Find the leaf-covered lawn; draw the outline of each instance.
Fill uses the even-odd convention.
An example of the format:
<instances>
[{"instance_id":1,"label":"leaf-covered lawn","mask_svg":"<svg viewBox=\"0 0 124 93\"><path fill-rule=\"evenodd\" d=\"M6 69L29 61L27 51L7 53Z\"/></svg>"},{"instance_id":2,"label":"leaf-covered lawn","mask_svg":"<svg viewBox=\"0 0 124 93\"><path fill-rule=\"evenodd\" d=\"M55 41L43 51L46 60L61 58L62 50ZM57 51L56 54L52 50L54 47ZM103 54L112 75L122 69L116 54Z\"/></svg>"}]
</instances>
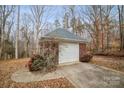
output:
<instances>
[{"instance_id":1,"label":"leaf-covered lawn","mask_svg":"<svg viewBox=\"0 0 124 93\"><path fill-rule=\"evenodd\" d=\"M12 73L22 68L24 68L26 63L29 59L27 57L26 59L10 60L4 61L0 61L0 87L8 88L12 87L17 88L42 88L46 87L55 88L53 87L58 88L63 88L72 87L70 88L74 87L66 78L52 79L51 80L39 81L27 83L18 83L11 80L11 77Z\"/></svg>"},{"instance_id":2,"label":"leaf-covered lawn","mask_svg":"<svg viewBox=\"0 0 124 93\"><path fill-rule=\"evenodd\" d=\"M90 63L103 66L113 69L124 72L124 57L114 57L100 56L94 56L91 62Z\"/></svg>"}]
</instances>

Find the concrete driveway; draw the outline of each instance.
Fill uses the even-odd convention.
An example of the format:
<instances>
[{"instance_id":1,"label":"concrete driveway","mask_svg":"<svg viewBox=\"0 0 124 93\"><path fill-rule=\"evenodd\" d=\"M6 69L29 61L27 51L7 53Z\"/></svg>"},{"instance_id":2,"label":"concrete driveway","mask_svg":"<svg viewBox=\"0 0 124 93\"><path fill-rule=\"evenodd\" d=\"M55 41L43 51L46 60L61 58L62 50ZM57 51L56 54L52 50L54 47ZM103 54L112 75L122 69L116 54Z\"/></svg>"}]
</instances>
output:
<instances>
[{"instance_id":1,"label":"concrete driveway","mask_svg":"<svg viewBox=\"0 0 124 93\"><path fill-rule=\"evenodd\" d=\"M66 77L74 86L78 88L82 88L87 87L87 88L94 87L92 88L96 87L98 88L99 87L110 87L108 88L113 87L124 87L124 73L123 73L113 70L103 67L94 65L95 64L83 63L79 63L75 64L66 66L62 66L58 67L59 68L55 71L50 73L46 73L44 74L40 72L31 72L27 70L29 69L25 68L21 69L20 70L13 73L11 77L12 80L16 82L26 82L39 81L51 79L54 79L62 77Z\"/></svg>"},{"instance_id":2,"label":"concrete driveway","mask_svg":"<svg viewBox=\"0 0 124 93\"><path fill-rule=\"evenodd\" d=\"M78 88L85 87L89 87L87 88L92 87L124 87L124 74L117 71L112 70L104 67L98 66L92 64L84 63L80 63L76 64L67 66L61 66L58 72L62 74L74 85L76 86L74 87L80 87Z\"/></svg>"}]
</instances>

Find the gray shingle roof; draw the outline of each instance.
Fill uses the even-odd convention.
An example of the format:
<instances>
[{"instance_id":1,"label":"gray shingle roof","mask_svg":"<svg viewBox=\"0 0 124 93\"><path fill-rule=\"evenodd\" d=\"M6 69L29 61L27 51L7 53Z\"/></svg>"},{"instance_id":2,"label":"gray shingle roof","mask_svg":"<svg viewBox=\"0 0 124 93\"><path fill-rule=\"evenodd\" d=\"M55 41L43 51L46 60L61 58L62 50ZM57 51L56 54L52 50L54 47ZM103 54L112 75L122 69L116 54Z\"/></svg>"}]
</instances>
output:
<instances>
[{"instance_id":1,"label":"gray shingle roof","mask_svg":"<svg viewBox=\"0 0 124 93\"><path fill-rule=\"evenodd\" d=\"M53 38L65 39L70 40L83 41L83 40L80 36L76 36L76 35L70 32L66 29L60 28L59 28L55 30L51 32L50 32L47 34L45 36Z\"/></svg>"}]
</instances>

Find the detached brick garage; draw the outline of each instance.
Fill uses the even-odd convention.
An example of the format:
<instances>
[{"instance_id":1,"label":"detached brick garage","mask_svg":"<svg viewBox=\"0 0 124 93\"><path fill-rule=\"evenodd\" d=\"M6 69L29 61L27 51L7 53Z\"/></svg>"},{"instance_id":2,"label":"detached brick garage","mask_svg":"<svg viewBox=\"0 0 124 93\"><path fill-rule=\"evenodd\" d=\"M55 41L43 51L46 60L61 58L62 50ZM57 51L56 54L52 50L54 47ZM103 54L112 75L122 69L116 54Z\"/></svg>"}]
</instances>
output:
<instances>
[{"instance_id":1,"label":"detached brick garage","mask_svg":"<svg viewBox=\"0 0 124 93\"><path fill-rule=\"evenodd\" d=\"M75 63L80 61L80 57L82 57L86 52L86 44L82 38L78 36L77 36L70 32L65 29L64 29L61 28L57 29L47 34L43 37L41 38L40 42L41 50L45 49L47 47L51 47L52 51L53 49L55 54L56 52L55 59L56 64L62 64L71 63ZM48 51L47 53L52 53ZM42 51L39 52L42 53ZM51 46L52 44L52 48Z\"/></svg>"}]
</instances>

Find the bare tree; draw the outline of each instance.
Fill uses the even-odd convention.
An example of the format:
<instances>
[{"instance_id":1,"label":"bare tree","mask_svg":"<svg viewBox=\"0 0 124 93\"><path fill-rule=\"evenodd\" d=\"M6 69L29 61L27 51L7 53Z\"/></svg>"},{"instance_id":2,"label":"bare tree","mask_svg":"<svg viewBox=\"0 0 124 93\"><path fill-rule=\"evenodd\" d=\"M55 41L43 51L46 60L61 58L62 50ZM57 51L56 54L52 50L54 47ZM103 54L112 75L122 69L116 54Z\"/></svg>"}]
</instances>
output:
<instances>
[{"instance_id":1,"label":"bare tree","mask_svg":"<svg viewBox=\"0 0 124 93\"><path fill-rule=\"evenodd\" d=\"M39 53L39 36L40 38L43 34L42 35L43 31L44 27L45 29L45 25L46 27L48 22L47 21L50 16L51 18L51 12L52 8L47 6L42 6L38 5L36 6L31 6L32 19L31 17L31 19L34 24L34 41L36 42L35 45L36 45L35 50L36 53Z\"/></svg>"},{"instance_id":2,"label":"bare tree","mask_svg":"<svg viewBox=\"0 0 124 93\"><path fill-rule=\"evenodd\" d=\"M102 10L103 10L102 6L99 6L100 10L100 18L101 28L101 32L102 36L101 34L102 41L101 39L102 45L102 53L104 49L104 36L103 38L104 34L104 29L103 25L104 27L103 18L103 14Z\"/></svg>"},{"instance_id":3,"label":"bare tree","mask_svg":"<svg viewBox=\"0 0 124 93\"><path fill-rule=\"evenodd\" d=\"M70 26L72 27L73 33L76 33L77 34L76 26L76 22L75 11L75 6L73 5L74 6L69 6L71 19L70 22Z\"/></svg>"},{"instance_id":4,"label":"bare tree","mask_svg":"<svg viewBox=\"0 0 124 93\"><path fill-rule=\"evenodd\" d=\"M122 5L123 6L118 6L118 10L119 18L119 24L120 38L120 50L124 50L124 6Z\"/></svg>"},{"instance_id":5,"label":"bare tree","mask_svg":"<svg viewBox=\"0 0 124 93\"><path fill-rule=\"evenodd\" d=\"M110 41L110 33L113 28L112 21L112 14L111 12L113 8L113 6L89 6L85 9L81 7L81 12L80 10L81 19L83 20L85 27L85 31L86 29L89 33L92 39L94 45L93 45L96 51L101 51L102 53L105 49L106 47L107 49L111 46L109 45Z\"/></svg>"},{"instance_id":6,"label":"bare tree","mask_svg":"<svg viewBox=\"0 0 124 93\"><path fill-rule=\"evenodd\" d=\"M81 14L81 19L82 19L85 25L85 31L86 29L89 33L93 41L94 47L95 45L95 50L98 51L99 51L100 45L99 37L100 35L100 20L99 16L100 14L99 10L99 6L87 6L87 9L82 8L84 7L80 7L81 9L80 14L81 12L80 16Z\"/></svg>"},{"instance_id":7,"label":"bare tree","mask_svg":"<svg viewBox=\"0 0 124 93\"><path fill-rule=\"evenodd\" d=\"M9 40L10 39L10 35L12 30L12 28L14 24L14 11L12 15L12 17L11 15L9 19L11 20L7 21L7 28L6 32L7 36L6 34L6 39Z\"/></svg>"},{"instance_id":8,"label":"bare tree","mask_svg":"<svg viewBox=\"0 0 124 93\"><path fill-rule=\"evenodd\" d=\"M38 53L39 49L39 44L38 46L39 40L39 35L41 31L42 27L42 25L41 25L43 21L43 18L45 6L33 6L32 5L31 10L33 16L32 20L33 20L35 26L34 39L35 43L36 42L35 46L36 44L36 53Z\"/></svg>"},{"instance_id":9,"label":"bare tree","mask_svg":"<svg viewBox=\"0 0 124 93\"><path fill-rule=\"evenodd\" d=\"M67 29L68 27L69 29L69 15L66 11L63 18L63 27Z\"/></svg>"},{"instance_id":10,"label":"bare tree","mask_svg":"<svg viewBox=\"0 0 124 93\"><path fill-rule=\"evenodd\" d=\"M31 29L31 21L32 20L28 19L28 15L26 14L24 14L22 20L23 20L22 24L23 23L20 30L22 33L22 38L24 38L24 49L25 53L24 51L25 55L24 53L25 57L28 57L29 55L29 51L30 49L29 48L30 44L29 46L30 42L31 35L33 31Z\"/></svg>"},{"instance_id":11,"label":"bare tree","mask_svg":"<svg viewBox=\"0 0 124 93\"><path fill-rule=\"evenodd\" d=\"M114 6L104 6L103 11L102 9L103 13L103 15L104 21L103 19L104 23L104 27L103 25L105 32L106 30L106 44L107 52L110 47L110 37L111 31L113 28L112 20L111 16L112 16L111 12ZM104 36L104 38L105 38L105 37Z\"/></svg>"},{"instance_id":12,"label":"bare tree","mask_svg":"<svg viewBox=\"0 0 124 93\"><path fill-rule=\"evenodd\" d=\"M14 10L14 6L10 6L5 5L1 6L0 7L0 17L1 15L0 20L0 58L2 58L2 54L5 54L2 52L5 46L5 41L4 43L5 39L5 33L6 35L5 30L5 28L7 20L10 15L13 11Z\"/></svg>"}]
</instances>

